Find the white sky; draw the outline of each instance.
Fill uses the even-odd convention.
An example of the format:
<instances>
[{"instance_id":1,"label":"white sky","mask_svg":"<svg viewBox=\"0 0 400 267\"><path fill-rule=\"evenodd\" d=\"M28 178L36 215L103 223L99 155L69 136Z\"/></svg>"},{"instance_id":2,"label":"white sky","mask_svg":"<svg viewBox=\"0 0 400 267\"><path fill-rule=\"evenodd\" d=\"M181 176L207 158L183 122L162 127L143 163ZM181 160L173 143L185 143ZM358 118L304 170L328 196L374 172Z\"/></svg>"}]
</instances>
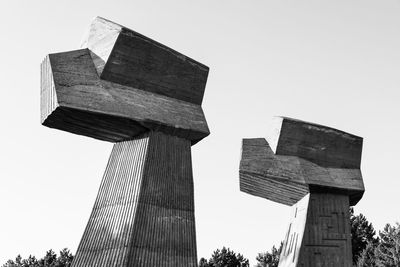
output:
<instances>
[{"instance_id":1,"label":"white sky","mask_svg":"<svg viewBox=\"0 0 400 267\"><path fill-rule=\"evenodd\" d=\"M239 192L238 172L241 139L245 137L264 137L271 117L275 115L283 115L334 127L364 137L362 168L366 190L364 197L356 207L356 212L364 213L377 229L382 229L385 223L399 220L399 202L400 186L398 170L400 145L398 141L400 134L400 4L400 0L270 1L263 0L243 1L222 0L218 1L70 1L12 1L0 0L0 58L1 96L0 211L0 264L20 253L24 258L30 254L41 256L50 248L58 251L66 246L75 252L87 222L113 144L43 127L39 121L39 95L40 63L46 54L77 49L88 26L94 16L103 16L152 38L209 66L210 72L203 104L211 135L192 148L194 171L198 257L210 257L212 251L225 245L243 254L254 264L257 253L268 250L283 239L289 219L289 207Z\"/></svg>"}]
</instances>

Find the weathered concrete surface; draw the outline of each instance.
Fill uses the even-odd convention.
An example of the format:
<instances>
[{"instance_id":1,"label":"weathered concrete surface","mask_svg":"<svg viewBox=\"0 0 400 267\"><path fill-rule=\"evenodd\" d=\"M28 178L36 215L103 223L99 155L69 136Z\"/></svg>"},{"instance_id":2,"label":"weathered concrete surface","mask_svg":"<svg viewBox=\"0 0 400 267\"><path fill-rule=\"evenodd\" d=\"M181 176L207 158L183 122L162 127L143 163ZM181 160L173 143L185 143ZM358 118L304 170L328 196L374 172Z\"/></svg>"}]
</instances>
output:
<instances>
[{"instance_id":1,"label":"weathered concrete surface","mask_svg":"<svg viewBox=\"0 0 400 267\"><path fill-rule=\"evenodd\" d=\"M297 202L309 192L335 192L348 195L350 199L350 205L355 205L361 198L364 192L364 186L359 165L361 157L361 150L362 138L337 130L323 126L286 118L279 118L281 128L277 127L275 133L270 136L268 143L264 138L242 139L242 153L239 172L240 178L240 187L242 191L288 205L292 205ZM345 163L347 158L350 162L359 162L355 165ZM274 152L269 143L276 147ZM339 157L342 152L344 154L343 158Z\"/></svg>"},{"instance_id":2,"label":"weathered concrete surface","mask_svg":"<svg viewBox=\"0 0 400 267\"><path fill-rule=\"evenodd\" d=\"M88 49L75 50L75 51L52 54L48 55L42 64L41 120L43 125L54 128L111 142L118 142L128 140L149 130L161 131L165 133L179 136L195 143L208 135L209 131L201 106L162 95L122 85L105 80L99 78L95 68Z\"/></svg>"},{"instance_id":3,"label":"weathered concrete surface","mask_svg":"<svg viewBox=\"0 0 400 267\"><path fill-rule=\"evenodd\" d=\"M268 137L268 143L276 155L296 156L307 160L317 164L323 167L336 168L340 168L359 169L360 167L363 139L357 136L329 127L286 117L275 117L272 124L273 126Z\"/></svg>"},{"instance_id":4,"label":"weathered concrete surface","mask_svg":"<svg viewBox=\"0 0 400 267\"><path fill-rule=\"evenodd\" d=\"M197 266L194 208L193 182L191 160L191 146L190 141L180 138L154 132L150 132L134 140L115 144L106 169L92 213L74 259L72 267L95 266Z\"/></svg>"},{"instance_id":5,"label":"weathered concrete surface","mask_svg":"<svg viewBox=\"0 0 400 267\"><path fill-rule=\"evenodd\" d=\"M93 21L89 31L81 48L88 48L93 58L93 61L101 79L166 96L199 105L201 105L206 84L209 68L202 64L166 46L132 30L113 22L97 16Z\"/></svg>"}]
</instances>

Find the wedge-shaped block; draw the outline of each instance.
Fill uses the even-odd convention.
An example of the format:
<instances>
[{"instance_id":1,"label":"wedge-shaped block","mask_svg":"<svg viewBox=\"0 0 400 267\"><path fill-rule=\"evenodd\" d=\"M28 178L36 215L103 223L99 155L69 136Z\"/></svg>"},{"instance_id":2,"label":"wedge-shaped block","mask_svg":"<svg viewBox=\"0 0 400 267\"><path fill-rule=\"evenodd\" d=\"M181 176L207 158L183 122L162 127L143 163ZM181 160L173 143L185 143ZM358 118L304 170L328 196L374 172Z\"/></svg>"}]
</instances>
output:
<instances>
[{"instance_id":1,"label":"wedge-shaped block","mask_svg":"<svg viewBox=\"0 0 400 267\"><path fill-rule=\"evenodd\" d=\"M349 195L351 205L355 205L361 198L364 192L364 187L361 172L358 168L353 169L324 167L302 158L296 156L276 155L264 138L258 138L254 139L243 139L241 160L239 173L240 177L240 190L247 193L287 205L293 205L310 192L329 192Z\"/></svg>"},{"instance_id":2,"label":"wedge-shaped block","mask_svg":"<svg viewBox=\"0 0 400 267\"><path fill-rule=\"evenodd\" d=\"M302 121L285 117L276 117L273 124L273 129L268 139L269 144L276 155L280 155L295 156L303 158L322 166L336 168L360 168L363 139L357 136L332 128L320 125Z\"/></svg>"},{"instance_id":3,"label":"wedge-shaped block","mask_svg":"<svg viewBox=\"0 0 400 267\"><path fill-rule=\"evenodd\" d=\"M43 125L54 128L107 141L114 142L129 140L135 136L149 130L159 131L187 139L195 143L208 135L209 131L201 106L169 97L107 81L99 78L88 49L83 49L74 51L48 55L42 63L41 84L41 120Z\"/></svg>"},{"instance_id":4,"label":"wedge-shaped block","mask_svg":"<svg viewBox=\"0 0 400 267\"><path fill-rule=\"evenodd\" d=\"M90 49L96 69L101 79L174 98L200 105L202 101L209 69L208 67L172 49L138 33L120 25L102 18L98 17L93 21L88 34L82 46Z\"/></svg>"}]
</instances>

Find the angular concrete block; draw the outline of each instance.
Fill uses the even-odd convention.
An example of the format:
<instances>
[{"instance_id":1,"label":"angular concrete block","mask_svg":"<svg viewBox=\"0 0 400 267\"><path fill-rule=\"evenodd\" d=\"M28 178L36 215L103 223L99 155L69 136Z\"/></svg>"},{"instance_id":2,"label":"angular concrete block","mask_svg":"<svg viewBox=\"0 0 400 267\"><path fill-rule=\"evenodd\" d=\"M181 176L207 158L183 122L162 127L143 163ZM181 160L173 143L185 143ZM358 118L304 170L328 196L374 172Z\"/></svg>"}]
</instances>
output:
<instances>
[{"instance_id":1,"label":"angular concrete block","mask_svg":"<svg viewBox=\"0 0 400 267\"><path fill-rule=\"evenodd\" d=\"M99 74L100 78L106 80L139 89L196 104L201 105L206 84L209 68L202 64L170 48L151 39L125 27L100 17L96 17L92 23L88 34L81 48L88 48L91 52L96 69Z\"/></svg>"},{"instance_id":2,"label":"angular concrete block","mask_svg":"<svg viewBox=\"0 0 400 267\"><path fill-rule=\"evenodd\" d=\"M276 155L280 155L295 156L303 158L324 167L341 168L360 168L363 139L357 136L329 127L290 118L286 117L276 117L273 121L273 125L271 133L268 138L268 143Z\"/></svg>"},{"instance_id":3,"label":"angular concrete block","mask_svg":"<svg viewBox=\"0 0 400 267\"><path fill-rule=\"evenodd\" d=\"M46 57L42 64L41 87L41 116L42 124L49 127L112 142L128 140L148 130L156 130L188 139L194 144L209 134L209 130L201 106L176 99L99 79L88 49L82 49L69 52L51 54Z\"/></svg>"},{"instance_id":4,"label":"angular concrete block","mask_svg":"<svg viewBox=\"0 0 400 267\"><path fill-rule=\"evenodd\" d=\"M263 138L243 139L241 160L239 173L240 177L240 189L245 192L272 200L287 205L293 205L310 192L335 192L349 196L351 205L355 205L361 198L364 192L364 186L361 172L359 168L361 158L362 138L328 127L283 117L274 118L273 133L268 137L269 142Z\"/></svg>"},{"instance_id":5,"label":"angular concrete block","mask_svg":"<svg viewBox=\"0 0 400 267\"><path fill-rule=\"evenodd\" d=\"M350 196L350 205L355 205L361 198L364 192L364 186L360 169L345 169L323 167L304 159L294 156L276 155L269 146L267 142L264 138L255 138L253 139L243 139L241 160L239 173L240 179L240 190L247 193L261 197L287 205L293 205L310 192L336 192Z\"/></svg>"}]
</instances>

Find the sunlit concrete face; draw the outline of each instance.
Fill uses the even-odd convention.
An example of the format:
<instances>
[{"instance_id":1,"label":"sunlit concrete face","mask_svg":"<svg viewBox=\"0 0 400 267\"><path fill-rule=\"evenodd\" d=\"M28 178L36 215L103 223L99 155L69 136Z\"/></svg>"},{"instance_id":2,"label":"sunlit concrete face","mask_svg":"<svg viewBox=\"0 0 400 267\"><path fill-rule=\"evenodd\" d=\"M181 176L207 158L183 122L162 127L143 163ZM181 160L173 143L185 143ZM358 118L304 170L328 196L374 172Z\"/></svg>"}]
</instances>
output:
<instances>
[{"instance_id":1,"label":"sunlit concrete face","mask_svg":"<svg viewBox=\"0 0 400 267\"><path fill-rule=\"evenodd\" d=\"M274 126L269 136L269 142L263 138L243 139L242 148L242 156L240 166L240 187L241 191L287 205L292 206L293 214L281 255L282 260L279 266L318 266L326 264L336 266L352 266L351 245L348 210L350 205L355 205L361 198L364 192L364 187L360 167L362 144L362 138L328 127L284 117L274 118Z\"/></svg>"}]
</instances>

